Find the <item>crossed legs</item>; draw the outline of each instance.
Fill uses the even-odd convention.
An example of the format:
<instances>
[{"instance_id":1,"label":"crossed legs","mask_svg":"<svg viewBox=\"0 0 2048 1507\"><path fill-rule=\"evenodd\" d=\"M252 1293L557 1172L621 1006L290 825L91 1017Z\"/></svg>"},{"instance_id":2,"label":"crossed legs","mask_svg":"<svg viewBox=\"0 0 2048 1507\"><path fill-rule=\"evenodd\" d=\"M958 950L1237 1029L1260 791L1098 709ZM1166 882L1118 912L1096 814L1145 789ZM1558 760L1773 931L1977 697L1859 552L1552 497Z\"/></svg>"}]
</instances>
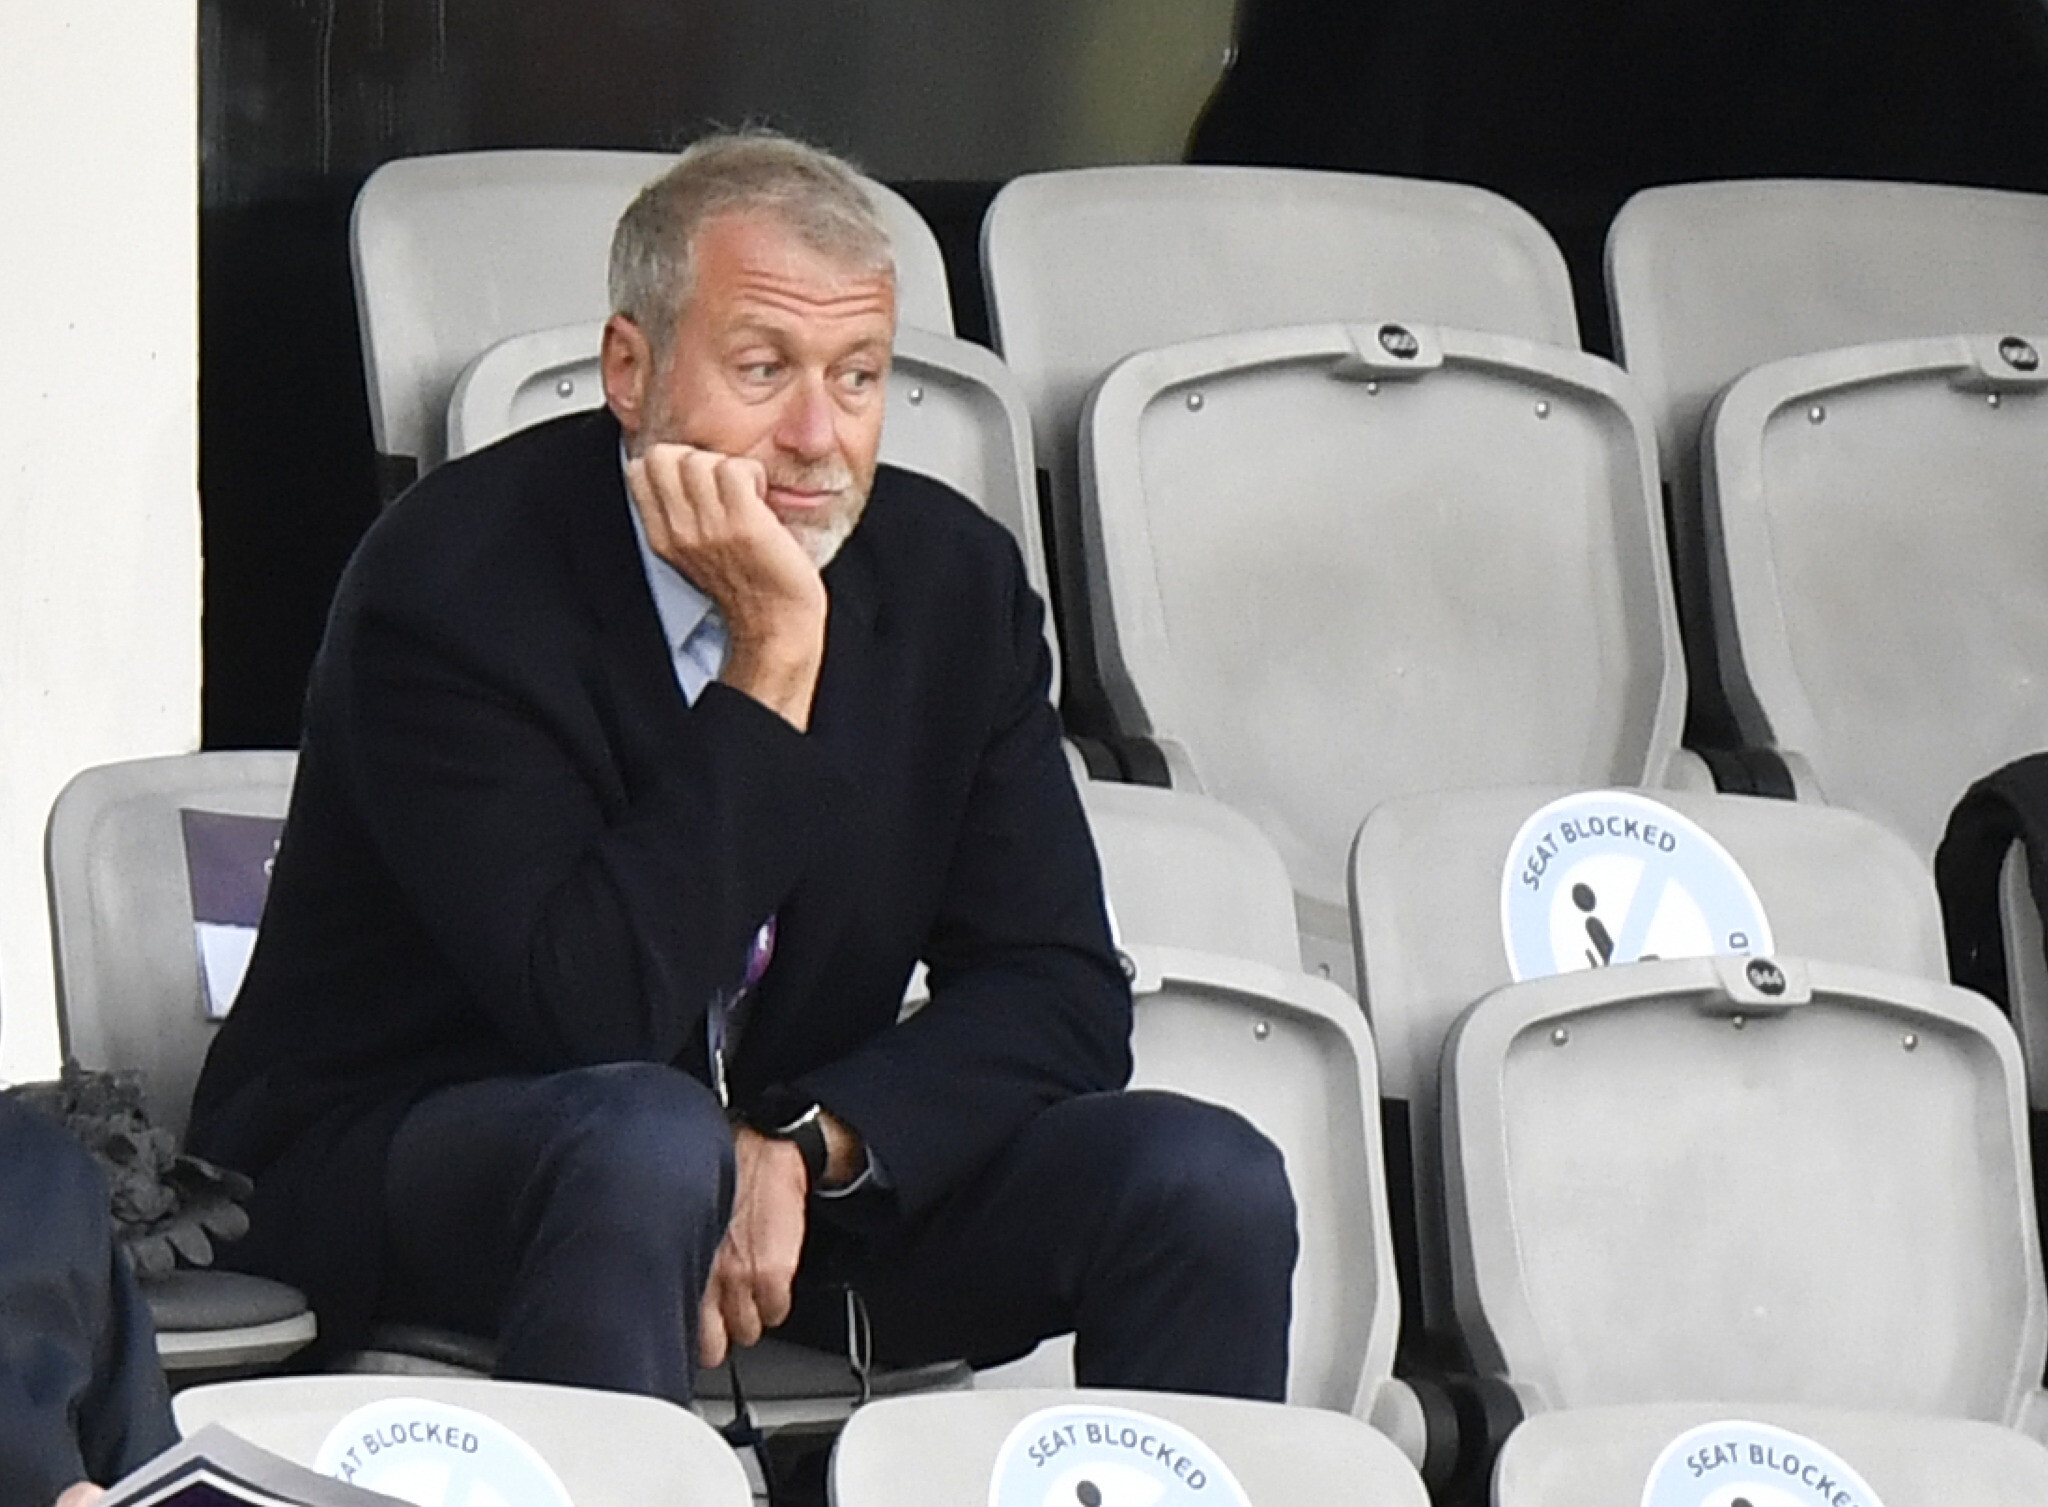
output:
<instances>
[{"instance_id":1,"label":"crossed legs","mask_svg":"<svg viewBox=\"0 0 2048 1507\"><path fill-rule=\"evenodd\" d=\"M817 1204L800 1289L832 1276L852 1282L867 1303L878 1359L898 1363L962 1356L985 1363L1023 1352L1043 1336L1074 1330L1082 1383L1280 1398L1284 1389L1289 1296L1296 1245L1294 1210L1278 1151L1233 1113L1170 1094L1131 1092L1083 1096L1046 1109L969 1185L911 1220L896 1218L885 1194L861 1193L845 1211ZM698 1305L733 1197L731 1136L714 1097L701 1083L663 1066L619 1064L532 1078L490 1080L432 1093L400 1125L387 1172L392 1254L385 1312L498 1337L500 1375L650 1393L685 1402L693 1384Z\"/></svg>"}]
</instances>

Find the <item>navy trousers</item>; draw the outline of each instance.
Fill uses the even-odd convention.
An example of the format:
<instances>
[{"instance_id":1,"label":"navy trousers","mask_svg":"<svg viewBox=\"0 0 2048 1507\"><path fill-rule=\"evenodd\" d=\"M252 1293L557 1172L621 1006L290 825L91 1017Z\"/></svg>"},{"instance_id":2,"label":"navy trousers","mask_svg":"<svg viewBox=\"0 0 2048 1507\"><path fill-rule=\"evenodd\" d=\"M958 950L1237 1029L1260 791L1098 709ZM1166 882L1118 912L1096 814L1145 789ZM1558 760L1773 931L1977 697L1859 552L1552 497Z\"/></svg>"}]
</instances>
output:
<instances>
[{"instance_id":1,"label":"navy trousers","mask_svg":"<svg viewBox=\"0 0 2048 1507\"><path fill-rule=\"evenodd\" d=\"M842 1201L814 1200L789 1337L837 1348L843 1341L843 1287L852 1285L867 1306L875 1359L893 1365L959 1357L986 1364L1024 1353L1041 1338L1073 1330L1080 1383L1280 1399L1284 1391L1291 1280L1297 1245L1294 1206L1278 1150L1234 1112L1172 1094L1134 1091L1083 1096L1045 1109L992 1164L918 1220L901 1219L888 1192L868 1189ZM387 1175L392 1249L383 1313L497 1337L500 1375L690 1398L699 1302L734 1196L731 1133L709 1089L661 1065L617 1064L539 1077L493 1080L436 1091L409 1113L394 1142Z\"/></svg>"}]
</instances>

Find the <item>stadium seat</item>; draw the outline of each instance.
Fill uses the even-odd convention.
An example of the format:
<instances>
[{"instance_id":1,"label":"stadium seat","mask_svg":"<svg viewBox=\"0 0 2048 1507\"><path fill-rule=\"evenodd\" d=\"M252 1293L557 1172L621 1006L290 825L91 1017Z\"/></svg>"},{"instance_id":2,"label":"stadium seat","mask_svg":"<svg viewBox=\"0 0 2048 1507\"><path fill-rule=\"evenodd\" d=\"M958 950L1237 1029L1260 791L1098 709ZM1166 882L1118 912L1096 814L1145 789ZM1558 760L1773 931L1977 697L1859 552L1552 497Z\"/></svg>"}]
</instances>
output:
<instances>
[{"instance_id":1,"label":"stadium seat","mask_svg":"<svg viewBox=\"0 0 2048 1507\"><path fill-rule=\"evenodd\" d=\"M423 1399L483 1414L513 1431L540 1453L579 1507L747 1507L752 1498L745 1472L730 1447L705 1422L671 1403L651 1397L558 1386L467 1378L318 1375L221 1383L184 1389L172 1400L177 1425L186 1436L215 1423L296 1464L311 1466L331 1428L358 1408L389 1399ZM497 1500L480 1490L465 1501Z\"/></svg>"},{"instance_id":2,"label":"stadium seat","mask_svg":"<svg viewBox=\"0 0 2048 1507\"><path fill-rule=\"evenodd\" d=\"M2010 1024L1981 996L1941 982L1779 954L1775 959L1729 956L1648 961L1528 979L1489 994L1462 1017L1445 1048L1442 1089L1448 1251L1460 1322L1479 1372L1508 1382L1527 1413L1620 1408L1618 1428L1640 1437L1625 1410L1648 1404L1695 1404L1695 1422L1734 1415L1773 1422L1776 1407L1830 1407L1889 1417L1971 1420L2013 1428L2037 1441L2048 1431L2048 1395L2039 1391L2048 1320L2029 1174L2022 1067Z\"/></svg>"},{"instance_id":3,"label":"stadium seat","mask_svg":"<svg viewBox=\"0 0 2048 1507\"><path fill-rule=\"evenodd\" d=\"M372 171L358 195L351 220L350 244L375 447L392 468L391 492L444 459L443 424L453 383L465 365L491 345L511 335L577 322L599 324L609 312L605 272L615 221L637 192L675 160L661 153L585 150L504 150L395 159ZM950 335L953 325L943 261L935 235L908 201L879 183L869 185L896 245L900 321L907 325Z\"/></svg>"},{"instance_id":4,"label":"stadium seat","mask_svg":"<svg viewBox=\"0 0 2048 1507\"><path fill-rule=\"evenodd\" d=\"M1710 552L1707 603L1724 696L1744 746L1773 748L1825 797L1893 824L1930 860L1950 811L1977 777L2048 744L2048 368L2048 266L2032 326L1854 346L1764 363L1735 380L1711 407L1702 443L1704 539Z\"/></svg>"},{"instance_id":5,"label":"stadium seat","mask_svg":"<svg viewBox=\"0 0 2048 1507\"><path fill-rule=\"evenodd\" d=\"M1027 174L1008 182L993 199L983 225L982 258L994 343L1021 383L1031 409L1039 464L1048 471L1058 604L1071 672L1067 705L1076 732L1115 733L1095 670L1080 499L1081 419L1086 396L1115 363L1137 351L1232 331L1388 314L1574 346L1578 330L1563 256L1533 217L1499 195L1464 185L1297 169L1142 165Z\"/></svg>"},{"instance_id":6,"label":"stadium seat","mask_svg":"<svg viewBox=\"0 0 2048 1507\"><path fill-rule=\"evenodd\" d=\"M1445 1244L1438 1085L1444 1043L1459 1016L1477 1000L1515 980L1503 924L1503 876L1517 837L1533 816L1569 791L1556 786L1429 793L1385 802L1363 822L1351 857L1350 896L1359 966L1358 989L1379 1050L1391 1171L1397 1186L1413 1185L1412 1203L1394 1208L1408 1323L1403 1346L1411 1357L1454 1366L1463 1359ZM1931 872L1903 840L1866 816L1837 808L1707 792L1662 790L1640 792L1703 828L1749 877L1780 953L1887 970L1928 982L1948 979L1941 918Z\"/></svg>"},{"instance_id":7,"label":"stadium seat","mask_svg":"<svg viewBox=\"0 0 2048 1507\"><path fill-rule=\"evenodd\" d=\"M1247 817L1218 801L1192 792L1098 780L1079 785L1103 872L1103 881L1120 942L1209 952L1287 972L1301 971L1301 961L1289 883L1284 864L1270 840Z\"/></svg>"},{"instance_id":8,"label":"stadium seat","mask_svg":"<svg viewBox=\"0 0 2048 1507\"><path fill-rule=\"evenodd\" d=\"M1067 1404L1126 1410L1161 1418L1188 1431L1223 1462L1253 1504L1357 1502L1379 1507L1423 1507L1430 1500L1416 1471L1387 1440L1355 1419L1324 1410L1204 1396L1094 1389L1084 1391L1031 1389L965 1393L878 1402L855 1415L842 1434L831 1463L830 1498L835 1507L895 1507L909 1498L923 1507L987 1507L998 1500L990 1486L1004 1443L1021 1421L1042 1410ZM1097 1489L1094 1499L1108 1507L1152 1497L1114 1495Z\"/></svg>"},{"instance_id":9,"label":"stadium seat","mask_svg":"<svg viewBox=\"0 0 2048 1507\"><path fill-rule=\"evenodd\" d=\"M1047 564L1038 509L1028 414L1014 380L1000 361L982 346L902 324L894 345L881 454L884 461L940 479L975 501L1013 533L1023 554L1027 577L1043 599L1047 591ZM490 346L468 364L454 384L447 414L447 455L459 456L540 420L601 405L603 392L597 354L601 325L589 322L515 334ZM1054 695L1058 690L1059 652L1050 613L1046 632L1054 658Z\"/></svg>"},{"instance_id":10,"label":"stadium seat","mask_svg":"<svg viewBox=\"0 0 2048 1507\"><path fill-rule=\"evenodd\" d=\"M194 820L253 824L259 863L281 823L296 763L290 751L238 751L180 755L97 766L75 776L56 797L47 826L45 848L61 1041L65 1057L91 1069L137 1071L149 1120L182 1140L193 1087L220 1011L209 1009L209 968L216 988L239 980L224 950L202 934L218 918L195 913ZM182 1268L142 1286L157 1327L159 1353L168 1371L217 1373L273 1364L313 1341L317 1323L303 1295L286 1285L226 1270Z\"/></svg>"},{"instance_id":11,"label":"stadium seat","mask_svg":"<svg viewBox=\"0 0 2048 1507\"><path fill-rule=\"evenodd\" d=\"M1678 747L1684 690L1648 421L1620 370L1575 350L1403 319L1239 332L1145 352L1118 363L1092 397L1084 426L1083 488L1098 660L1120 726L1166 749L1177 785L1206 791L1247 814L1278 844L1294 882L1305 959L1342 983L1354 976L1345 906L1345 856L1361 818L1382 799L1419 790L1516 782L1661 784L1705 781Z\"/></svg>"},{"instance_id":12,"label":"stadium seat","mask_svg":"<svg viewBox=\"0 0 2048 1507\"><path fill-rule=\"evenodd\" d=\"M2037 332L2048 304L2048 196L1938 185L1858 181L1761 179L1653 187L1630 198L1613 223L1607 243L1607 283L1618 357L1640 385L1656 420L1667 485L1678 588L1693 682L1689 744L1738 749L1744 735L1722 690L1730 672L1714 663L1709 526L1701 518L1700 444L1707 409L1725 387L1751 368L1788 357L1872 342L1983 331Z\"/></svg>"},{"instance_id":13,"label":"stadium seat","mask_svg":"<svg viewBox=\"0 0 2048 1507\"><path fill-rule=\"evenodd\" d=\"M1813 1440L1852 1465L1885 1507L2026 1507L2048 1499L2048 1451L2036 1440L2004 1426L1970 1419L1921 1417L1788 1405L1766 1409L1771 1423ZM1646 1483L1663 1449L1688 1430L1727 1417L1726 1409L1681 1403L1580 1409L1532 1416L1509 1437L1498 1462L1492 1500L1500 1507L1582 1507L1596 1503L1635 1504L1643 1499ZM1821 1477L1794 1488L1781 1472L1775 1482L1789 1490L1817 1488ZM1765 1499L1759 1491L1757 1507L1768 1501L1799 1501L1798 1495ZM1717 1503L1730 1498L1695 1494L1692 1501Z\"/></svg>"},{"instance_id":14,"label":"stadium seat","mask_svg":"<svg viewBox=\"0 0 2048 1507\"><path fill-rule=\"evenodd\" d=\"M2048 1325L2028 1173L2021 1060L2010 1028L1982 998L1949 985L1938 906L1926 862L1883 825L1846 809L1698 792L1584 792L1587 804L1653 799L1672 813L1663 830L1710 839L1742 870L1761 927L1750 956L1661 956L1542 976L1517 962L1511 887L1559 790L1445 792L1386 803L1361 827L1352 868L1363 998L1382 1052L1393 1157L1413 1172L1413 1244L1402 1251L1425 1331L1406 1336L1412 1353L1510 1386L1519 1412L1611 1409L1612 1448L1653 1453L1681 1429L1625 1416L1643 1404L1688 1404L1691 1423L1805 1406L1985 1421L2041 1436L2048 1414L2036 1389ZM1702 892L1690 853L1646 863L1611 931L1649 953L1632 912L1665 904L1671 879ZM1573 879L1593 876L1584 828L1558 848L1551 906L1590 910ZM1575 1477L1538 1436L1519 1448L1553 1492L1496 1501L1563 1502Z\"/></svg>"}]
</instances>

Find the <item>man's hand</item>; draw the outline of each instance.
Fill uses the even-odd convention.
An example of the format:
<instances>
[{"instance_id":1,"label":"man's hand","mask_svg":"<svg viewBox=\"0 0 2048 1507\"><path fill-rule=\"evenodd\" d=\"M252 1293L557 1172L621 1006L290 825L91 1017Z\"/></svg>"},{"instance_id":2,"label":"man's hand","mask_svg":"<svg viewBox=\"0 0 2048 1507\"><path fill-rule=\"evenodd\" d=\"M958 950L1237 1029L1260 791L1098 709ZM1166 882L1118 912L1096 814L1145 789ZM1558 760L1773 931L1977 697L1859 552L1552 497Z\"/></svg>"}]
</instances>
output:
<instances>
[{"instance_id":1,"label":"man's hand","mask_svg":"<svg viewBox=\"0 0 2048 1507\"><path fill-rule=\"evenodd\" d=\"M103 1488L85 1481L81 1481L65 1489L56 1500L54 1507L88 1507L92 1503L98 1501L104 1494Z\"/></svg>"},{"instance_id":2,"label":"man's hand","mask_svg":"<svg viewBox=\"0 0 2048 1507\"><path fill-rule=\"evenodd\" d=\"M628 485L653 551L688 577L718 605L729 631L729 651L721 679L779 713L799 730L805 729L823 655L827 597L821 574L799 542L767 504L767 471L760 461L678 444L654 443L628 463Z\"/></svg>"},{"instance_id":3,"label":"man's hand","mask_svg":"<svg viewBox=\"0 0 2048 1507\"><path fill-rule=\"evenodd\" d=\"M790 1142L768 1138L743 1125L735 1131L737 1190L729 1227L718 1251L700 1309L700 1362L708 1368L722 1363L730 1345L750 1346L787 1318L805 1230L807 1178L801 1152Z\"/></svg>"}]
</instances>

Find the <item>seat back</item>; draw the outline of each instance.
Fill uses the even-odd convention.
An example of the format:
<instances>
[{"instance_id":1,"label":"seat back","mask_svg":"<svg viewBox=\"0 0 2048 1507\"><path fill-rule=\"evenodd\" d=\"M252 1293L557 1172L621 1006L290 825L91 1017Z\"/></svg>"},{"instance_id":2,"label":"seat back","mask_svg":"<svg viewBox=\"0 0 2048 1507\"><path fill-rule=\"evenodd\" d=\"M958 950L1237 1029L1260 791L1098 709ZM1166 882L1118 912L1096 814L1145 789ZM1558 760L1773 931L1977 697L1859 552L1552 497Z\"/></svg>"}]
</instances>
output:
<instances>
[{"instance_id":1,"label":"seat back","mask_svg":"<svg viewBox=\"0 0 2048 1507\"><path fill-rule=\"evenodd\" d=\"M1306 948L1330 947L1349 973L1344 857L1362 816L1382 799L1421 790L1514 782L1662 784L1674 766L1684 691L1647 422L1618 369L1572 350L1407 321L1260 330L1147 351L1118 365L1089 405L1084 483L1098 655L1120 724L1176 745L1202 788L1250 815L1281 849L1297 893Z\"/></svg>"},{"instance_id":2,"label":"seat back","mask_svg":"<svg viewBox=\"0 0 2048 1507\"><path fill-rule=\"evenodd\" d=\"M1028 579L1043 600L1048 594L1047 562L1039 516L1028 414L1014 380L998 359L982 346L901 324L894 343L880 456L883 461L939 479L974 501L1012 533L1023 555ZM604 400L598 353L601 325L582 323L520 333L497 342L470 362L454 384L447 412L447 455L460 456L541 420L600 406ZM1045 629L1053 655L1055 696L1060 662L1055 625L1049 610Z\"/></svg>"},{"instance_id":3,"label":"seat back","mask_svg":"<svg viewBox=\"0 0 2048 1507\"><path fill-rule=\"evenodd\" d=\"M1419 1476L1394 1446L1366 1424L1336 1412L1217 1397L1111 1390L1013 1389L882 1400L861 1409L850 1419L833 1452L829 1488L833 1507L895 1507L905 1499L905 1482L913 1481L919 1507L989 1507L994 1473L1005 1441L1021 1421L1042 1410L1063 1404L1137 1411L1164 1419L1190 1432L1224 1462L1252 1503L1372 1502L1377 1507L1424 1507L1429 1499ZM1119 1498L1097 1490L1096 1500L1113 1504Z\"/></svg>"},{"instance_id":4,"label":"seat back","mask_svg":"<svg viewBox=\"0 0 2048 1507\"><path fill-rule=\"evenodd\" d=\"M1941 185L1856 181L1758 179L1647 188L1627 200L1609 231L1606 272L1618 357L1638 383L1656 418L1661 449L1677 487L1697 454L1702 422L1715 395L1747 370L1770 361L1843 346L1980 329L2038 328L2048 301L2048 195Z\"/></svg>"},{"instance_id":5,"label":"seat back","mask_svg":"<svg viewBox=\"0 0 2048 1507\"><path fill-rule=\"evenodd\" d=\"M288 802L297 756L290 751L222 751L143 759L89 768L74 777L58 795L49 818L45 852L53 937L60 1032L65 1054L89 1068L141 1070L145 1103L153 1122L182 1135L194 1085L215 1025L209 1014L207 968L233 974L236 953L245 958L249 937L210 935L195 916L193 862L186 813L258 819L257 839L273 841Z\"/></svg>"},{"instance_id":6,"label":"seat back","mask_svg":"<svg viewBox=\"0 0 2048 1507\"><path fill-rule=\"evenodd\" d=\"M532 1446L556 1473L578 1507L747 1507L752 1495L738 1457L712 1427L686 1410L662 1399L570 1387L465 1377L348 1375L329 1374L219 1383L185 1388L172 1399L176 1422L186 1436L213 1422L294 1463L310 1466L331 1429L354 1410L386 1399L423 1399L479 1412L506 1426Z\"/></svg>"},{"instance_id":7,"label":"seat back","mask_svg":"<svg viewBox=\"0 0 2048 1507\"><path fill-rule=\"evenodd\" d=\"M1350 891L1360 995L1380 1053L1382 1090L1397 1143L1390 1152L1413 1178L1415 1205L1395 1212L1415 1326L1440 1338L1456 1335L1445 1242L1437 1076L1446 1036L1468 1006L1514 980L1503 924L1503 872L1527 820L1567 792L1554 786L1438 792L1393 800L1373 809L1358 833L1351 860ZM1733 795L1666 790L1644 793L1700 826L1748 875L1780 953L1872 967L1939 982L1948 978L1939 904L1930 869L1901 838L1867 817L1842 809Z\"/></svg>"},{"instance_id":8,"label":"seat back","mask_svg":"<svg viewBox=\"0 0 2048 1507\"><path fill-rule=\"evenodd\" d=\"M495 342L518 333L576 322L599 324L609 312L605 275L614 223L639 190L676 160L665 153L548 149L468 152L392 160L371 173L358 195L351 219L350 240L374 443L381 454L429 471L444 458L443 421L453 383L466 364ZM879 183L868 184L896 246L899 320L950 335L953 326L943 260L935 235L908 201Z\"/></svg>"},{"instance_id":9,"label":"seat back","mask_svg":"<svg viewBox=\"0 0 2048 1507\"><path fill-rule=\"evenodd\" d=\"M1049 473L1055 549L1069 654L1083 665L1088 654L1086 542L1079 515L1081 423L1085 397L1110 368L1134 352L1227 332L1398 312L1407 317L1574 346L1578 331L1564 257L1536 219L1503 197L1475 187L1360 174L1277 168L1145 165L1069 170L1020 176L995 195L983 225L982 259L995 344L1021 383L1031 409L1039 462ZM1086 694L1099 700L1091 669Z\"/></svg>"},{"instance_id":10,"label":"seat back","mask_svg":"<svg viewBox=\"0 0 2048 1507\"><path fill-rule=\"evenodd\" d=\"M1301 963L1290 887L1284 865L1269 839L1247 817L1218 801L1196 793L1104 781L1086 781L1079 786L1121 942L1209 952L1259 963L1286 972L1299 971Z\"/></svg>"},{"instance_id":11,"label":"seat back","mask_svg":"<svg viewBox=\"0 0 2048 1507\"><path fill-rule=\"evenodd\" d=\"M1732 746L1741 734L1722 695L1707 597L1711 578L1701 523L1701 437L1706 414L1716 394L1752 367L1793 356L1870 342L1980 330L2039 330L2048 304L2048 196L1985 189L1870 181L1748 180L1674 185L1643 190L1624 204L1609 233L1605 268L1617 352L1651 406L1665 468L1696 709L1711 736Z\"/></svg>"},{"instance_id":12,"label":"seat back","mask_svg":"<svg viewBox=\"0 0 2048 1507\"><path fill-rule=\"evenodd\" d=\"M1806 1404L2016 1423L2033 1413L2048 1341L2048 1303L2032 1206L2022 1065L2010 1026L1983 997L1942 982L1780 955L1775 961L1727 956L1646 962L1527 980L1489 994L1461 1019L1445 1050L1443 1116L1450 1259L1461 1326L1481 1372L1508 1377L1531 1410L1672 1401Z\"/></svg>"},{"instance_id":13,"label":"seat back","mask_svg":"<svg viewBox=\"0 0 2048 1507\"><path fill-rule=\"evenodd\" d=\"M2048 480L2048 274L2030 328L1851 347L1763 364L1733 382L1711 411L1704 443L1706 539L1716 542L1710 606L1725 693L1747 744L1776 747L1806 763L1825 797L1888 821L1931 858L1950 811L1977 777L2048 744Z\"/></svg>"}]
</instances>

